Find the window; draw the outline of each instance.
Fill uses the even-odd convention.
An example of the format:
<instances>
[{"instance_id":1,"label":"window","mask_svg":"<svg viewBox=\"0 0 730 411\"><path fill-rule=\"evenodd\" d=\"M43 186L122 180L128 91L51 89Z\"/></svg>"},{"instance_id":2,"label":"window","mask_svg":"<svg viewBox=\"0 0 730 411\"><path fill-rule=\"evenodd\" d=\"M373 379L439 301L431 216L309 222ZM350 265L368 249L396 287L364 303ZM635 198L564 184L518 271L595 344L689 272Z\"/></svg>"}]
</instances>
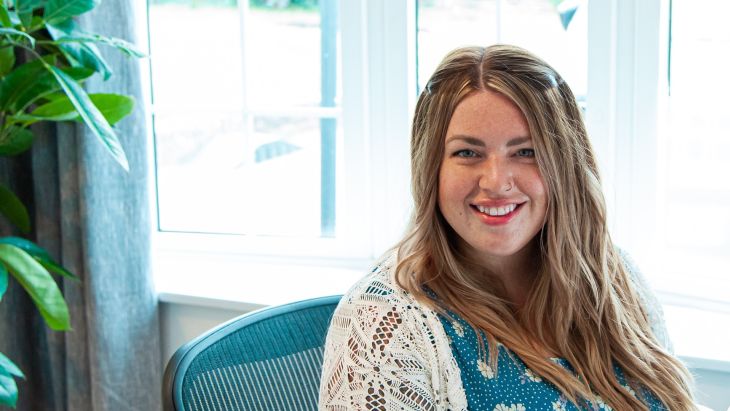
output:
<instances>
[{"instance_id":1,"label":"window","mask_svg":"<svg viewBox=\"0 0 730 411\"><path fill-rule=\"evenodd\" d=\"M149 0L149 14L156 153L158 228L155 240L155 268L158 288L166 292L207 293L199 284L185 285L199 274L229 276L216 283L239 284L268 277L272 291L283 283L289 284L310 266L311 282L322 281L332 286L333 294L362 274L370 262L401 236L409 214L408 125L415 95L414 53L413 6L412 2L315 0L251 1L205 0ZM230 298L262 298L273 293L240 294L241 287L234 287L239 293Z\"/></svg>"},{"instance_id":2,"label":"window","mask_svg":"<svg viewBox=\"0 0 730 411\"><path fill-rule=\"evenodd\" d=\"M657 265L663 278L656 280L657 286L676 297L681 295L724 304L730 310L730 192L730 162L724 157L730 150L730 109L724 98L730 94L730 85L725 81L720 81L722 68L730 65L730 35L724 17L730 13L730 5L724 2L674 0L666 13L671 22L667 29L667 40L664 47L667 65L661 77L664 85L659 113L657 190L659 207L657 238Z\"/></svg>"},{"instance_id":3,"label":"window","mask_svg":"<svg viewBox=\"0 0 730 411\"><path fill-rule=\"evenodd\" d=\"M335 237L337 229L337 195L342 182L342 152L336 148L342 145L342 130L339 125L341 86L337 1L268 2L260 0L237 6L235 2L215 0L189 2L153 1L150 9L156 142L159 214L160 231L306 237Z\"/></svg>"},{"instance_id":4,"label":"window","mask_svg":"<svg viewBox=\"0 0 730 411\"><path fill-rule=\"evenodd\" d=\"M149 0L157 166L159 229L156 275L160 290L256 302L274 303L328 293L341 293L364 271L370 262L400 238L410 212L409 171L409 125L417 93L445 52L460 45L505 42L520 45L545 58L562 73L584 106L586 122L600 162L614 241L631 252L669 307L690 307L721 313L730 313L730 163L722 158L730 144L727 105L721 99L730 92L720 70L729 64L730 39L719 16L728 15L728 4L706 0L594 1L550 0L240 0ZM190 281L202 273L221 276L206 282ZM217 284L240 285L207 290ZM670 308L667 316L682 317Z\"/></svg>"},{"instance_id":5,"label":"window","mask_svg":"<svg viewBox=\"0 0 730 411\"><path fill-rule=\"evenodd\" d=\"M565 79L581 102L585 99L587 84L587 6L578 7L577 3L557 5L555 1L545 0L517 1L495 0L454 0L448 1L418 0L418 70L419 88L423 87L437 65L447 52L458 46L476 45L480 46L501 43L520 45L549 62Z\"/></svg>"},{"instance_id":6,"label":"window","mask_svg":"<svg viewBox=\"0 0 730 411\"><path fill-rule=\"evenodd\" d=\"M342 116L342 61L338 0L265 1L191 0L152 0L149 5L156 146L158 217L161 244L176 248L183 244L217 250L229 249L236 253L342 257L369 257L369 250L362 252L367 226L359 222L354 196L347 193L347 185L363 187L364 163L355 152L345 150ZM348 135L348 143L358 140L354 132Z\"/></svg>"}]
</instances>

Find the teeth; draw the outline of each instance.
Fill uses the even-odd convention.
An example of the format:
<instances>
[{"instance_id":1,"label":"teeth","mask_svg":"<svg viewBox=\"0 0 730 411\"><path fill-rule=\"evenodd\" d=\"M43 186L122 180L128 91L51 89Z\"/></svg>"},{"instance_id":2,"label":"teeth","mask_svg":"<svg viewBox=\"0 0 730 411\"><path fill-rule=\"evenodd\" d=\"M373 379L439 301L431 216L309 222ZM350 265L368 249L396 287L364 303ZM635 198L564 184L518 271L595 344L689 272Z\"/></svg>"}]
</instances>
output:
<instances>
[{"instance_id":1,"label":"teeth","mask_svg":"<svg viewBox=\"0 0 730 411\"><path fill-rule=\"evenodd\" d=\"M510 204L503 207L491 207L477 206L477 208L480 212L485 213L491 216L502 216L511 213L516 208L517 204Z\"/></svg>"}]
</instances>

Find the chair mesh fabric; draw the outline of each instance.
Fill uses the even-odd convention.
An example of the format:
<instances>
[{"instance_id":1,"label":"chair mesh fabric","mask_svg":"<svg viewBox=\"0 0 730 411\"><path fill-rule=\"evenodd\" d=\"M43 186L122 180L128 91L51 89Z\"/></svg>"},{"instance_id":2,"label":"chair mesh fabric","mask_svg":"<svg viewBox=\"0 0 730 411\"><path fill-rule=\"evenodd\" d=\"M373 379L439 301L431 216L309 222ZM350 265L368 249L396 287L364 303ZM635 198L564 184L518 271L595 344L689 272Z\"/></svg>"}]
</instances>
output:
<instances>
[{"instance_id":1,"label":"chair mesh fabric","mask_svg":"<svg viewBox=\"0 0 730 411\"><path fill-rule=\"evenodd\" d=\"M197 411L242 410L316 410L323 354L323 346L330 320L335 307L334 305L314 307L286 313L254 323L224 337L197 355L189 367L183 381L183 402L186 410Z\"/></svg>"}]
</instances>

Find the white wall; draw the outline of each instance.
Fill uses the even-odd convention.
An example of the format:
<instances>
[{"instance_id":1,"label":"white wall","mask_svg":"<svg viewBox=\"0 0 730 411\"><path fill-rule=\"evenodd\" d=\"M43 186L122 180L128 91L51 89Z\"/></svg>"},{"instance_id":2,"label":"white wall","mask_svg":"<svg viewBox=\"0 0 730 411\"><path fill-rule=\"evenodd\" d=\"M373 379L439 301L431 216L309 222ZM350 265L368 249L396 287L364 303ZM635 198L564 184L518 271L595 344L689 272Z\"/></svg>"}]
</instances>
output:
<instances>
[{"instance_id":1,"label":"white wall","mask_svg":"<svg viewBox=\"0 0 730 411\"><path fill-rule=\"evenodd\" d=\"M160 302L162 356L164 366L178 347L217 325L258 307L248 306L221 308L212 308L202 303L198 304ZM724 411L729 409L730 405L730 373L698 369L691 369L696 378L698 399L700 403L716 411Z\"/></svg>"}]
</instances>

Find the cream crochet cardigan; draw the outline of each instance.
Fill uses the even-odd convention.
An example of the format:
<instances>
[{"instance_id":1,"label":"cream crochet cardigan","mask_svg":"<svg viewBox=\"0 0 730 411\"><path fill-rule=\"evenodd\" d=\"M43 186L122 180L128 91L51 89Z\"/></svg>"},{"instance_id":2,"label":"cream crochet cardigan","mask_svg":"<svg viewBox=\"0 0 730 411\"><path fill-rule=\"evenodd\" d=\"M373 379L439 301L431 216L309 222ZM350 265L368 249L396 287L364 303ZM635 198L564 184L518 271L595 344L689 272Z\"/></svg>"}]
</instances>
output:
<instances>
[{"instance_id":1,"label":"cream crochet cardigan","mask_svg":"<svg viewBox=\"0 0 730 411\"><path fill-rule=\"evenodd\" d=\"M396 284L394 277L396 255L391 255L376 266L373 271L358 282L344 295L333 316L326 340L319 398L319 410L467 410L467 402L459 370L440 320L435 312L419 303L408 293ZM671 350L660 306L643 278L627 256L622 254L649 314L653 330L659 341Z\"/></svg>"}]
</instances>

